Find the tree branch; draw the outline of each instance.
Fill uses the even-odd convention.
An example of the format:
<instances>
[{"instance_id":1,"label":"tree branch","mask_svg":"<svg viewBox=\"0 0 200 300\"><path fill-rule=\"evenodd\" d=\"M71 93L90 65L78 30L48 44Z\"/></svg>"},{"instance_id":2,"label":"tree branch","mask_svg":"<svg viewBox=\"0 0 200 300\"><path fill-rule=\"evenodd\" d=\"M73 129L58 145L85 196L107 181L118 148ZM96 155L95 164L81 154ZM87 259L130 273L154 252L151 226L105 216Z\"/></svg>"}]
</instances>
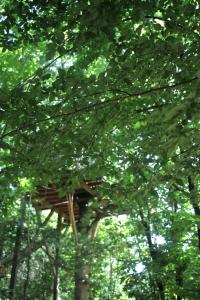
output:
<instances>
[{"instance_id":1,"label":"tree branch","mask_svg":"<svg viewBox=\"0 0 200 300\"><path fill-rule=\"evenodd\" d=\"M59 114L44 118L28 124L26 124L10 131L4 134L0 137L2 139L13 134L17 134L20 130L25 130L41 123L59 118L72 116L73 115L90 111L95 108L100 108L106 106L104 105L109 105L113 103L124 100L130 97L141 97L145 95L153 93L170 89L173 89L179 86L191 83L199 78L197 76L187 80L185 80L181 82L175 83L171 85L166 85L154 88L148 89L143 91L139 91L134 93L130 93L126 96L118 98L113 99L109 99L102 102L96 102L90 105L85 106L78 109L73 110L69 112ZM153 108L157 108L159 106L151 106L150 108L146 108L138 110L135 111L137 112L143 112Z\"/></svg>"}]
</instances>

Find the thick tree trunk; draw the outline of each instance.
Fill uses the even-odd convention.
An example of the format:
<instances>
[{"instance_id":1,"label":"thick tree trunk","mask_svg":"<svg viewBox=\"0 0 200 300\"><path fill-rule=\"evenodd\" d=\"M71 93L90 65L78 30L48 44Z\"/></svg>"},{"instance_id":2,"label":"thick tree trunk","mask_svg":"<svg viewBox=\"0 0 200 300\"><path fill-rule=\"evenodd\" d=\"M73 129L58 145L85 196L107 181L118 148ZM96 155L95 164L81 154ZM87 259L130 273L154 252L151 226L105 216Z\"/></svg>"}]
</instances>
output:
<instances>
[{"instance_id":1,"label":"thick tree trunk","mask_svg":"<svg viewBox=\"0 0 200 300\"><path fill-rule=\"evenodd\" d=\"M200 218L200 207L198 198L198 194L195 186L194 181L191 176L188 176L188 188L190 195L190 202L194 210L195 216L198 216L196 217ZM198 246L198 247L200 251L200 226L198 222L197 225L197 230Z\"/></svg>"},{"instance_id":2,"label":"thick tree trunk","mask_svg":"<svg viewBox=\"0 0 200 300\"><path fill-rule=\"evenodd\" d=\"M14 251L13 256L11 272L11 275L9 287L10 300L16 299L15 298L15 292L17 275L18 261L19 253L20 249L21 239L23 231L23 227L25 218L26 206L26 199L24 196L21 201L20 214L20 215L17 228L15 243Z\"/></svg>"},{"instance_id":3,"label":"thick tree trunk","mask_svg":"<svg viewBox=\"0 0 200 300\"><path fill-rule=\"evenodd\" d=\"M89 300L90 298L90 269L89 265L80 263L82 264L78 265L77 263L75 273L75 300Z\"/></svg>"},{"instance_id":4,"label":"thick tree trunk","mask_svg":"<svg viewBox=\"0 0 200 300\"><path fill-rule=\"evenodd\" d=\"M77 226L78 239L76 242L76 247L75 268L75 272L74 276L75 284L74 296L74 300L90 300L90 274L91 258L90 254L92 249L91 248L91 242L95 236L90 233L94 231L93 226L96 226L96 222L91 224L91 219L90 211L85 204L80 208L79 221L78 219Z\"/></svg>"},{"instance_id":5,"label":"thick tree trunk","mask_svg":"<svg viewBox=\"0 0 200 300\"><path fill-rule=\"evenodd\" d=\"M53 300L58 300L60 299L59 282L59 272L60 260L60 256L61 238L61 223L62 219L61 215L58 215L57 228L56 246L55 253L54 270L54 277L53 294Z\"/></svg>"}]
</instances>

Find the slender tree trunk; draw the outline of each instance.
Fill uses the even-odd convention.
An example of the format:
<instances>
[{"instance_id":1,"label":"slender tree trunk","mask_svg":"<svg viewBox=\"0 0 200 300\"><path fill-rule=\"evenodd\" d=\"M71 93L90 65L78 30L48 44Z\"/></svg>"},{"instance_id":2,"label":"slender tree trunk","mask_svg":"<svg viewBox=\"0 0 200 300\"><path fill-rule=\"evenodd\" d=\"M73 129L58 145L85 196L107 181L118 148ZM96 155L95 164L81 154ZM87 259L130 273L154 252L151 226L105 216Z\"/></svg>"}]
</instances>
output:
<instances>
[{"instance_id":1,"label":"slender tree trunk","mask_svg":"<svg viewBox=\"0 0 200 300\"><path fill-rule=\"evenodd\" d=\"M19 254L21 242L21 239L23 231L23 227L25 218L26 206L26 199L24 196L21 201L20 214L20 215L17 228L16 235L14 250L12 263L11 274L10 282L9 287L10 300L14 300L15 298L15 292L17 275L18 261Z\"/></svg>"},{"instance_id":2,"label":"slender tree trunk","mask_svg":"<svg viewBox=\"0 0 200 300\"><path fill-rule=\"evenodd\" d=\"M27 294L27 291L29 283L30 275L30 265L31 255L29 254L27 258L27 264L26 262L27 269L26 278L24 284L23 299L24 300L26 300L27 296L26 298Z\"/></svg>"},{"instance_id":3,"label":"slender tree trunk","mask_svg":"<svg viewBox=\"0 0 200 300\"><path fill-rule=\"evenodd\" d=\"M143 213L141 209L139 212L141 219L145 232L146 237L149 248L150 255L153 263L156 265L158 265L157 258L158 260L158 254L152 242L151 232L149 222L145 220L144 214ZM165 288L163 283L161 279L156 275L155 276L155 280L159 293L159 299L161 300L165 300Z\"/></svg>"},{"instance_id":4,"label":"slender tree trunk","mask_svg":"<svg viewBox=\"0 0 200 300\"><path fill-rule=\"evenodd\" d=\"M30 252L30 254L37 251L39 249L44 245L45 245L46 239L46 238L41 239L43 240L38 241L34 241L30 243L30 246L20 250L20 252L18 258L18 263L22 263L29 254ZM3 258L0 260L0 264L7 266L11 264L12 264L13 259L13 255L8 255L8 256Z\"/></svg>"},{"instance_id":5,"label":"slender tree trunk","mask_svg":"<svg viewBox=\"0 0 200 300\"><path fill-rule=\"evenodd\" d=\"M177 288L176 294L177 300L182 300L181 292L183 288L183 273L185 269L181 260L179 257L180 256L178 252L177 254L177 258L175 262L175 277ZM173 202L172 209L174 213L177 213L178 209L178 206L176 201L174 200ZM172 240L175 244L176 242L176 238L174 236L174 230L172 233ZM172 226L174 222L174 217L173 216L171 220L172 222Z\"/></svg>"},{"instance_id":6,"label":"slender tree trunk","mask_svg":"<svg viewBox=\"0 0 200 300\"><path fill-rule=\"evenodd\" d=\"M0 261L2 259L3 255L3 249L4 243L3 239L1 240L0 241Z\"/></svg>"},{"instance_id":7,"label":"slender tree trunk","mask_svg":"<svg viewBox=\"0 0 200 300\"><path fill-rule=\"evenodd\" d=\"M58 215L57 227L56 246L55 254L54 269L54 277L53 294L53 300L58 300L60 299L59 282L59 272L60 260L60 256L61 238L61 226L62 216L60 215Z\"/></svg>"},{"instance_id":8,"label":"slender tree trunk","mask_svg":"<svg viewBox=\"0 0 200 300\"><path fill-rule=\"evenodd\" d=\"M176 283L178 288L179 286L179 289L182 289L183 287L183 274L184 268L183 268L180 266L176 266L176 270L175 268L176 274ZM181 291L178 291L177 294L177 300L181 300L183 299L181 295L180 294Z\"/></svg>"},{"instance_id":9,"label":"slender tree trunk","mask_svg":"<svg viewBox=\"0 0 200 300\"><path fill-rule=\"evenodd\" d=\"M194 210L195 216L197 216L200 220L200 207L198 198L198 194L194 183L194 178L193 180L192 176L188 176L188 188L190 195L190 201L192 206ZM200 226L198 222L197 225L197 229L198 245L199 251L200 249Z\"/></svg>"}]
</instances>

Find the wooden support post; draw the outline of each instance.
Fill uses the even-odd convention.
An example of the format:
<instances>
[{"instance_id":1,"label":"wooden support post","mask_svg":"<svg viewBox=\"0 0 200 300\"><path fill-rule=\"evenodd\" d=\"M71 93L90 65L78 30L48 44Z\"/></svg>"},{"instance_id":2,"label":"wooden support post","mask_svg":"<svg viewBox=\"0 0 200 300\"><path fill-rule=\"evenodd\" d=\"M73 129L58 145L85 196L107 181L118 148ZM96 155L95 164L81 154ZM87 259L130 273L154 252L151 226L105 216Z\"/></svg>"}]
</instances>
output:
<instances>
[{"instance_id":1,"label":"wooden support post","mask_svg":"<svg viewBox=\"0 0 200 300\"><path fill-rule=\"evenodd\" d=\"M99 222L101 221L97 220L99 221L94 221L96 222L92 225L90 233L91 239L94 240L97 234L97 233L99 226Z\"/></svg>"},{"instance_id":2,"label":"wooden support post","mask_svg":"<svg viewBox=\"0 0 200 300\"><path fill-rule=\"evenodd\" d=\"M73 232L75 237L75 241L77 242L77 236L78 238L77 232L77 228L74 214L73 201L73 195L70 193L69 192L66 196L66 197L68 201L68 207L69 215L70 223L72 227Z\"/></svg>"},{"instance_id":3,"label":"wooden support post","mask_svg":"<svg viewBox=\"0 0 200 300\"><path fill-rule=\"evenodd\" d=\"M11 273L9 287L9 298L10 300L14 300L16 298L15 295L16 284L18 267L19 259L19 255L21 244L22 237L23 233L23 228L25 219L26 207L26 203L27 199L25 195L21 200L20 215L17 227L15 242L15 247L14 245L12 264Z\"/></svg>"}]
</instances>

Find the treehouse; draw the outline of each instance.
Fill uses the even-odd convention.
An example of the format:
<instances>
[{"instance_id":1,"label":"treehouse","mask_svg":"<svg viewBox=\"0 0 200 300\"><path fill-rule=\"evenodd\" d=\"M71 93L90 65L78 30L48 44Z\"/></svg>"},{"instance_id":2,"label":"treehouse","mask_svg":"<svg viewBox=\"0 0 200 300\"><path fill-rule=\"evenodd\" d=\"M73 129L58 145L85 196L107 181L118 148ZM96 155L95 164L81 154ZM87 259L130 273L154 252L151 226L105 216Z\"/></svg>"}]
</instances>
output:
<instances>
[{"instance_id":1,"label":"treehouse","mask_svg":"<svg viewBox=\"0 0 200 300\"><path fill-rule=\"evenodd\" d=\"M100 197L95 190L97 186L98 186L102 183L102 179L98 179L96 180L90 180L82 182L79 187L77 187L73 193L67 193L63 196L60 196L57 186L54 184L50 184L47 186L41 186L37 188L37 192L36 197L40 200L36 202L36 207L40 210L52 210L47 218L49 219L54 212L55 212L67 221L73 224L74 221L78 220L83 211L91 199L95 197Z\"/></svg>"},{"instance_id":2,"label":"treehouse","mask_svg":"<svg viewBox=\"0 0 200 300\"><path fill-rule=\"evenodd\" d=\"M71 224L76 244L76 246L79 245L79 247L75 247L75 262L76 260L74 277L75 281L75 299L79 300L82 299L89 299L90 273L90 251L85 251L86 248L90 249L91 243L94 239L96 235L100 219L103 217L110 215L110 211L113 205L109 205L107 201L101 197L96 188L102 183L102 179L97 179L95 180L87 180L79 184L73 193L66 192L64 196L59 195L59 187L54 184L50 184L47 186L41 186L37 188L37 193L36 197L38 200L35 206L40 210L50 210L50 212L43 224L46 224L54 212L58 214L57 231L57 239L54 263L54 285L53 290L54 295L53 299L58 300L59 280L59 260L62 223L62 218L69 224ZM100 205L91 206L87 206L95 196ZM83 241L87 241L86 245Z\"/></svg>"}]
</instances>

